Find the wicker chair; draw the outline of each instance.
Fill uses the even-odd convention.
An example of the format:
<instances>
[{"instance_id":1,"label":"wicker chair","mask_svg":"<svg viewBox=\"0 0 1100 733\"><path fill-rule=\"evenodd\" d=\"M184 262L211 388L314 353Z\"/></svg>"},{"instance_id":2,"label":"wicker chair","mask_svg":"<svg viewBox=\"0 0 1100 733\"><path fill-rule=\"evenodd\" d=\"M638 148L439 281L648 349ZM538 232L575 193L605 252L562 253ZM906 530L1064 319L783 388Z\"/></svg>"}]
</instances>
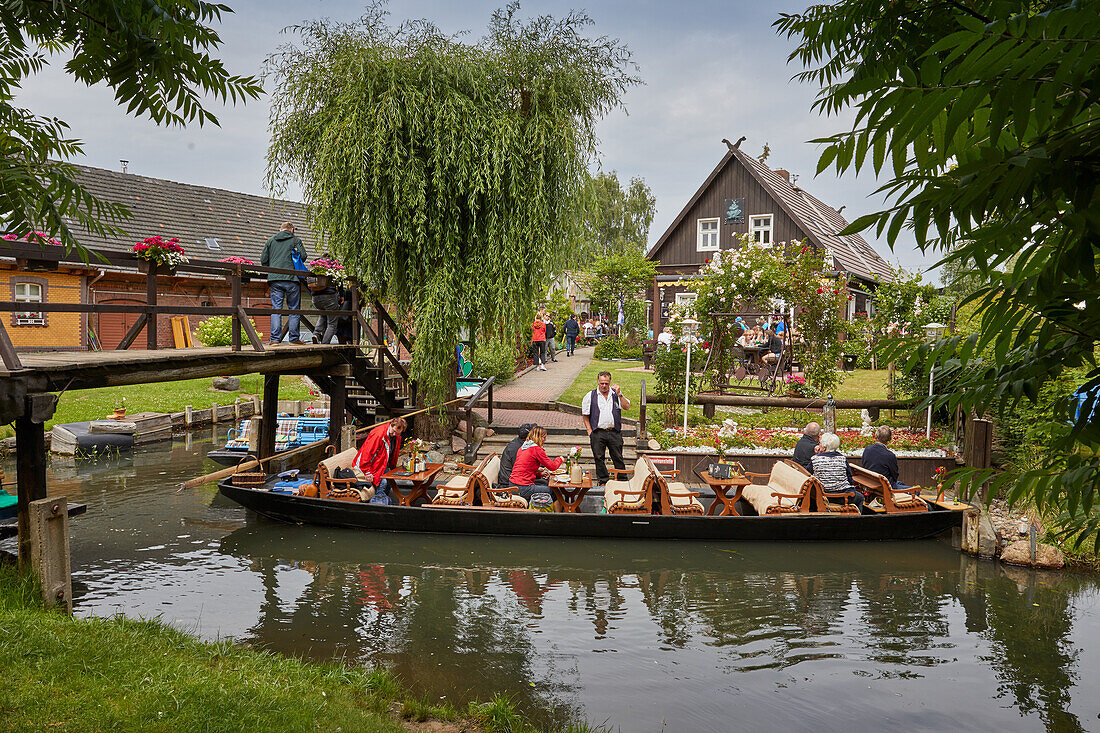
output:
<instances>
[{"instance_id":1,"label":"wicker chair","mask_svg":"<svg viewBox=\"0 0 1100 733\"><path fill-rule=\"evenodd\" d=\"M356 487L357 479L338 479L333 476L338 468L352 468L358 451L355 447L348 449L338 454L332 455L334 447L330 446L326 449L331 454L318 464L314 477L314 483L318 490L319 498L339 498L350 501L350 494L343 490L336 496L330 497L330 493L338 489L354 491L361 498L365 493L365 500L372 498L374 491L373 487L361 491Z\"/></svg>"},{"instance_id":2,"label":"wicker chair","mask_svg":"<svg viewBox=\"0 0 1100 733\"><path fill-rule=\"evenodd\" d=\"M629 476L629 480L609 480L604 486L604 506L608 514L653 514L653 486L655 482L647 458L643 456L638 458L633 471L612 468L610 472L620 476Z\"/></svg>"},{"instance_id":3,"label":"wicker chair","mask_svg":"<svg viewBox=\"0 0 1100 733\"><path fill-rule=\"evenodd\" d=\"M443 485L438 488L436 495L430 502L435 505L445 505L468 506L473 505L478 499L479 489L488 484L487 474L491 471L495 475L499 470L500 458L495 453L484 459L476 466L471 466L464 464L458 464L461 474L453 477Z\"/></svg>"},{"instance_id":4,"label":"wicker chair","mask_svg":"<svg viewBox=\"0 0 1100 733\"><path fill-rule=\"evenodd\" d=\"M924 512L929 510L928 505L918 496L922 489L918 487L901 490L894 490L886 477L880 474L856 465L851 465L853 476L858 487L867 489L881 498L885 513Z\"/></svg>"},{"instance_id":5,"label":"wicker chair","mask_svg":"<svg viewBox=\"0 0 1100 733\"><path fill-rule=\"evenodd\" d=\"M652 462L649 457L645 456L646 463L652 475L659 498L661 515L704 515L704 508L698 499L701 493L690 491L684 482L675 481L670 483L666 480L665 473L661 472ZM679 471L669 471L667 476L674 478L679 475Z\"/></svg>"},{"instance_id":6,"label":"wicker chair","mask_svg":"<svg viewBox=\"0 0 1100 733\"><path fill-rule=\"evenodd\" d=\"M763 479L764 483L753 483L743 488L742 497L752 505L759 515L798 513L810 513L815 495L814 487L821 485L801 467L784 461L777 461L769 475L744 472L747 477L755 479Z\"/></svg>"}]
</instances>

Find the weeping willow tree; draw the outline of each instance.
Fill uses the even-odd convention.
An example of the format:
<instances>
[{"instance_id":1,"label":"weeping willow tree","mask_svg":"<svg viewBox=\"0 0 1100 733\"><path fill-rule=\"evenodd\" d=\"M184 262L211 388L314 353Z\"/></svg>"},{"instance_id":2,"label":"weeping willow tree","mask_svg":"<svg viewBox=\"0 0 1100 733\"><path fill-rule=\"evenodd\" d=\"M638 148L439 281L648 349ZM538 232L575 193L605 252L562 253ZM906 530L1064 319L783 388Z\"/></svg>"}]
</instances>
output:
<instances>
[{"instance_id":1,"label":"weeping willow tree","mask_svg":"<svg viewBox=\"0 0 1100 733\"><path fill-rule=\"evenodd\" d=\"M544 296L550 279L570 259L576 239L574 210L596 150L595 123L618 105L627 87L639 82L628 49L617 40L584 34L593 21L582 13L520 21L514 3L492 15L486 35L476 44L445 34L426 20L392 26L382 5L374 5L354 24L319 20L295 28L301 41L282 48L267 61L267 74L274 82L267 183L277 192L293 181L299 181L324 245L383 298L411 317L417 338L411 367L426 404L438 403L454 390L456 336L461 330L514 338L526 324L530 304Z\"/></svg>"}]
</instances>

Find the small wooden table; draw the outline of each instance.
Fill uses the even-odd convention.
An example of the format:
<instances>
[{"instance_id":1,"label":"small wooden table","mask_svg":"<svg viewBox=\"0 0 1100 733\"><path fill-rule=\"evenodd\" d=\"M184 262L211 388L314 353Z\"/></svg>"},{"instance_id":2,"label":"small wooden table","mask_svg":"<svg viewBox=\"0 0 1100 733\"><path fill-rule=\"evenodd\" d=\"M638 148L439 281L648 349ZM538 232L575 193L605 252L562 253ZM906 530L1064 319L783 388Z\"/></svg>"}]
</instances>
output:
<instances>
[{"instance_id":1,"label":"small wooden table","mask_svg":"<svg viewBox=\"0 0 1100 733\"><path fill-rule=\"evenodd\" d=\"M384 474L381 478L389 481L390 488L398 499L401 506L407 507L412 506L414 501L427 498L427 490L431 485L433 480L443 468L444 463L429 463L423 471L408 473L401 469L395 469ZM396 481L412 482L413 486L408 493L402 493Z\"/></svg>"},{"instance_id":2,"label":"small wooden table","mask_svg":"<svg viewBox=\"0 0 1100 733\"><path fill-rule=\"evenodd\" d=\"M552 475L549 481L549 487L555 496L555 506L558 512L565 513L579 513L579 507L588 491L592 488L592 477L583 478L579 484L568 481L560 482Z\"/></svg>"},{"instance_id":3,"label":"small wooden table","mask_svg":"<svg viewBox=\"0 0 1100 733\"><path fill-rule=\"evenodd\" d=\"M744 487L750 484L750 480L742 475L736 475L728 479L721 479L713 477L707 471L703 471L699 475L715 493L715 498L705 513L706 516L715 516L717 508L721 505L722 509L716 516L741 516L736 508L736 502L740 499ZM732 488L736 490L732 496L727 496L727 492Z\"/></svg>"}]
</instances>

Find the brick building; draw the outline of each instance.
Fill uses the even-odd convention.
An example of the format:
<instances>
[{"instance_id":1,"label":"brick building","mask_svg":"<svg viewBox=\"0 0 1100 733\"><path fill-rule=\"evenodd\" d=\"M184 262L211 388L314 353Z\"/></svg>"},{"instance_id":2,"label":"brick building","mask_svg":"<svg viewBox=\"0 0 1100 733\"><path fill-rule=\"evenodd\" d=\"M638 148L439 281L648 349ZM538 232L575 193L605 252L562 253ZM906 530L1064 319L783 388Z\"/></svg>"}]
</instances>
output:
<instances>
[{"instance_id":1,"label":"brick building","mask_svg":"<svg viewBox=\"0 0 1100 733\"><path fill-rule=\"evenodd\" d=\"M78 182L100 199L125 205L133 216L120 224L126 235L105 237L86 231L74 221L69 222L79 242L89 248L127 252L136 242L153 235L178 239L190 257L217 260L236 255L259 263L264 242L286 221L293 222L311 257L319 254L304 205L300 203L76 165ZM5 256L0 245L0 292L11 295L11 300L42 302L145 304L146 278L136 269L92 262L82 267L61 266L55 272L41 272ZM104 349L115 348L138 316L131 314L67 314L30 312L7 314L5 325L17 351L50 351L87 349L95 336ZM225 278L189 274L176 277L158 277L158 303L168 305L230 305L231 287ZM265 280L245 283L242 289L246 307L266 307L271 305ZM174 344L168 316L159 319L158 344L166 348ZM269 330L268 318L256 318L258 330L266 337ZM130 348L143 348L147 341L143 329ZM308 291L303 289L303 308L310 308ZM193 331L198 319L192 316L189 323Z\"/></svg>"}]
</instances>

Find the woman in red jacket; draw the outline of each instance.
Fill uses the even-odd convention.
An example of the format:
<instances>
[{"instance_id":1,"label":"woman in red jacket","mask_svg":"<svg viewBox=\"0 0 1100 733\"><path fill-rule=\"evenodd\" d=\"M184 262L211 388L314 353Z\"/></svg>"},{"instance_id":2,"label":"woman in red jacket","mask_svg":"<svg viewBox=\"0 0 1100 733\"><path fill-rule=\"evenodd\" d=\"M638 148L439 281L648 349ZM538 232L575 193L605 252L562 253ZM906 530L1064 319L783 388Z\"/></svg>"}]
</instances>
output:
<instances>
[{"instance_id":1,"label":"woman in red jacket","mask_svg":"<svg viewBox=\"0 0 1100 733\"><path fill-rule=\"evenodd\" d=\"M378 426L371 430L355 457L354 465L363 480L372 484L377 488L371 502L378 504L396 503L389 490L388 480L381 478L387 471L396 467L402 444L402 434L407 427L406 419L398 416L389 422Z\"/></svg>"},{"instance_id":2,"label":"woman in red jacket","mask_svg":"<svg viewBox=\"0 0 1100 733\"><path fill-rule=\"evenodd\" d=\"M535 320L532 324L532 340L534 348L534 364L536 368L543 371L547 370L545 364L547 358L546 343L546 334L545 311L540 309Z\"/></svg>"},{"instance_id":3,"label":"woman in red jacket","mask_svg":"<svg viewBox=\"0 0 1100 733\"><path fill-rule=\"evenodd\" d=\"M552 460L548 457L543 447L547 434L545 428L536 425L530 431L525 441L518 452L511 476L511 483L517 487L517 493L529 501L535 493L548 493L547 481L538 477L538 470L540 466L550 471L556 471L562 464L564 459L560 457Z\"/></svg>"}]
</instances>

